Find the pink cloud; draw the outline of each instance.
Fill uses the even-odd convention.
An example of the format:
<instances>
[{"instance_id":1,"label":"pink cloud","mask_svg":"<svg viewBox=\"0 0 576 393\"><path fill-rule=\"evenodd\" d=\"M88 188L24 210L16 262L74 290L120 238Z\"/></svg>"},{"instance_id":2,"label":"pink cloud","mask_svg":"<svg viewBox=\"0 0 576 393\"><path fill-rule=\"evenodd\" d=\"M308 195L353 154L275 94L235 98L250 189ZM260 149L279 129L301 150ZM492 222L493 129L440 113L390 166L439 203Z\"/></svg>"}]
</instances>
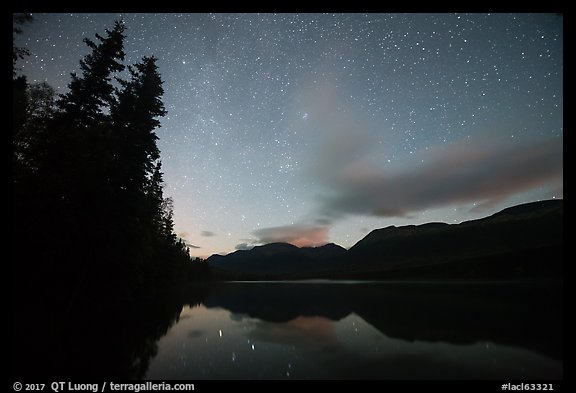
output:
<instances>
[{"instance_id":1,"label":"pink cloud","mask_svg":"<svg viewBox=\"0 0 576 393\"><path fill-rule=\"evenodd\" d=\"M328 228L324 226L318 226L306 224L293 224L295 225L290 225L259 229L253 232L258 239L258 242L263 244L279 242L289 243L299 247L314 247L323 245L327 243L328 233Z\"/></svg>"}]
</instances>

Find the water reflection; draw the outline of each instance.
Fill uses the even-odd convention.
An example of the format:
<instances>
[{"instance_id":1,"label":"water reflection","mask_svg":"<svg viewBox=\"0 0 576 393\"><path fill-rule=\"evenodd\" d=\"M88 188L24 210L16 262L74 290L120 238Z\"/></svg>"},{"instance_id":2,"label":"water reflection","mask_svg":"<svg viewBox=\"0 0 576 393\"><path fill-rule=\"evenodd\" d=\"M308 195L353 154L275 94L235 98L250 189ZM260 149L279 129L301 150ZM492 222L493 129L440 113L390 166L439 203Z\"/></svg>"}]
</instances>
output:
<instances>
[{"instance_id":1,"label":"water reflection","mask_svg":"<svg viewBox=\"0 0 576 393\"><path fill-rule=\"evenodd\" d=\"M103 301L58 313L47 307L16 307L14 311L13 358L13 378L18 379L40 378L72 380L85 378L110 379L328 379L343 378L420 379L444 378L449 379L553 379L562 377L562 286L556 283L492 284L453 284L365 283L361 284L222 283L177 296L161 297L129 303Z\"/></svg>"},{"instance_id":2,"label":"water reflection","mask_svg":"<svg viewBox=\"0 0 576 393\"><path fill-rule=\"evenodd\" d=\"M158 353L151 363L145 378L156 379L267 379L290 378L302 379L367 378L401 379L466 378L529 379L562 378L561 287L544 284L370 284L342 285L336 284L230 283L215 285L201 306L183 308L179 321L158 344Z\"/></svg>"}]
</instances>

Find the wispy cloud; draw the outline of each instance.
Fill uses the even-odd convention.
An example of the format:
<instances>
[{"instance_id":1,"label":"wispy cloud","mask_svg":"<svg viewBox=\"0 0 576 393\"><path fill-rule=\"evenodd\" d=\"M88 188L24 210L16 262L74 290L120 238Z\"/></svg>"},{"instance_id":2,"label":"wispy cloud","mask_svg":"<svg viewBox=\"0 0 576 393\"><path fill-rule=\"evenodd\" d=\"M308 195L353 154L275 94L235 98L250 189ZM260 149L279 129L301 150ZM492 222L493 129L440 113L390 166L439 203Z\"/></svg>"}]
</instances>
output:
<instances>
[{"instance_id":1,"label":"wispy cloud","mask_svg":"<svg viewBox=\"0 0 576 393\"><path fill-rule=\"evenodd\" d=\"M309 115L302 131L309 135L313 152L303 161L302 180L318 188L315 208L300 223L257 230L253 232L261 243L288 242L297 245L318 245L327 243L329 227L348 216L410 217L426 210L475 204L474 211L481 211L525 192L549 190L557 195L563 195L563 142L561 138L522 140L506 140L502 129L488 129L472 138L453 143L432 146L394 160L394 150L401 142L394 138L394 133L386 133L387 124L375 124L357 108L349 106L330 85L317 86L311 83L300 92L300 100Z\"/></svg>"},{"instance_id":2,"label":"wispy cloud","mask_svg":"<svg viewBox=\"0 0 576 393\"><path fill-rule=\"evenodd\" d=\"M264 244L278 242L283 242L292 244L299 247L313 247L323 245L327 243L328 233L328 227L309 224L293 224L295 225L290 225L267 228L263 228L255 231L252 233L258 238L258 242Z\"/></svg>"},{"instance_id":3,"label":"wispy cloud","mask_svg":"<svg viewBox=\"0 0 576 393\"><path fill-rule=\"evenodd\" d=\"M240 243L235 246L235 250L249 250L255 247L254 246L253 244L244 243Z\"/></svg>"},{"instance_id":4,"label":"wispy cloud","mask_svg":"<svg viewBox=\"0 0 576 393\"><path fill-rule=\"evenodd\" d=\"M417 165L408 165L396 170L387 170L356 161L351 161L339 166L331 165L332 171L325 167L320 169L327 171L324 181L329 193L320 198L319 213L321 217L336 218L349 214L401 217L427 209L474 202L479 202L483 206L492 205L516 194L544 186L561 188L563 172L563 155L561 139L552 139L537 143L510 145L491 145L477 141L452 145L416 156ZM320 165L326 165L333 160L330 155ZM357 145L351 148L357 152Z\"/></svg>"},{"instance_id":5,"label":"wispy cloud","mask_svg":"<svg viewBox=\"0 0 576 393\"><path fill-rule=\"evenodd\" d=\"M475 203L478 210L505 200L520 193L543 188L562 191L563 162L562 139L556 138L527 141L504 139L505 131L498 126L476 133L476 137L447 145L431 146L428 150L416 151L401 162L388 162L401 141L394 139L394 133L386 133L387 124L376 124L357 107L352 105L330 84L309 84L304 86L299 94L300 100L309 113L307 131L313 141L314 151L304 163L304 176L310 183L324 186L318 197L318 206L309 219L319 225L329 226L333 221L348 215L362 215L392 217L404 217L429 209Z\"/></svg>"},{"instance_id":6,"label":"wispy cloud","mask_svg":"<svg viewBox=\"0 0 576 393\"><path fill-rule=\"evenodd\" d=\"M178 232L178 237L183 241L186 246L193 249L198 249L202 247L200 247L190 243L186 238L189 234L187 233L189 232L183 231L179 233Z\"/></svg>"},{"instance_id":7,"label":"wispy cloud","mask_svg":"<svg viewBox=\"0 0 576 393\"><path fill-rule=\"evenodd\" d=\"M201 236L206 237L212 237L217 235L214 232L210 231L201 231Z\"/></svg>"}]
</instances>

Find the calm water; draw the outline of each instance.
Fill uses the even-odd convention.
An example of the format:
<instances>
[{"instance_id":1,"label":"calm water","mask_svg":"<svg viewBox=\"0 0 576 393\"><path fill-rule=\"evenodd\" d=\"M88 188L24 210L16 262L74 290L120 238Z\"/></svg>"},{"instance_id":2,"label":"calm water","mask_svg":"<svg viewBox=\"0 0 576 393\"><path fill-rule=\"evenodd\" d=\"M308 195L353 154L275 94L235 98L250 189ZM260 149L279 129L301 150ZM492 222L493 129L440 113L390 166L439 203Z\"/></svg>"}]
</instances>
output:
<instances>
[{"instance_id":1,"label":"calm water","mask_svg":"<svg viewBox=\"0 0 576 393\"><path fill-rule=\"evenodd\" d=\"M184 305L177 320L158 341L143 377L147 379L340 379L345 378L414 379L562 379L562 300L560 284L504 283L492 284L378 283L332 282L328 283L224 283L213 286L200 304Z\"/></svg>"},{"instance_id":2,"label":"calm water","mask_svg":"<svg viewBox=\"0 0 576 393\"><path fill-rule=\"evenodd\" d=\"M68 380L72 377L113 380L130 379L369 379L497 379L501 380L558 379L563 377L562 283L355 283L349 282L311 283L221 283L203 287L191 287L188 293L126 303L121 301L84 303L62 313L48 307L21 307L14 312L13 359L13 377L17 379L42 378Z\"/></svg>"}]
</instances>

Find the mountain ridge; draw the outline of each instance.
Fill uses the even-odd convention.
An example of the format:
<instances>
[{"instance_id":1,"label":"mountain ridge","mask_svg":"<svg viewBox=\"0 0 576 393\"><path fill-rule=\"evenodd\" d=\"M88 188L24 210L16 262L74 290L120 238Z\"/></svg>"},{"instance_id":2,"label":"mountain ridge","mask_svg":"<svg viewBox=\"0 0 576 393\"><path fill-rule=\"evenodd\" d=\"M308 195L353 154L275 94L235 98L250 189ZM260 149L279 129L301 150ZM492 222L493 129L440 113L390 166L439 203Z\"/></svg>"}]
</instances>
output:
<instances>
[{"instance_id":1,"label":"mountain ridge","mask_svg":"<svg viewBox=\"0 0 576 393\"><path fill-rule=\"evenodd\" d=\"M562 273L563 215L563 200L547 200L508 207L489 216L454 224L432 222L418 225L390 226L374 230L347 250L333 243L313 248L299 248L288 243L273 243L236 252L223 256L215 254L206 260L219 276L226 277L231 275L240 279L247 277L257 279L324 278L368 278L447 277L460 276L464 278L526 276L542 274L558 276Z\"/></svg>"}]
</instances>

